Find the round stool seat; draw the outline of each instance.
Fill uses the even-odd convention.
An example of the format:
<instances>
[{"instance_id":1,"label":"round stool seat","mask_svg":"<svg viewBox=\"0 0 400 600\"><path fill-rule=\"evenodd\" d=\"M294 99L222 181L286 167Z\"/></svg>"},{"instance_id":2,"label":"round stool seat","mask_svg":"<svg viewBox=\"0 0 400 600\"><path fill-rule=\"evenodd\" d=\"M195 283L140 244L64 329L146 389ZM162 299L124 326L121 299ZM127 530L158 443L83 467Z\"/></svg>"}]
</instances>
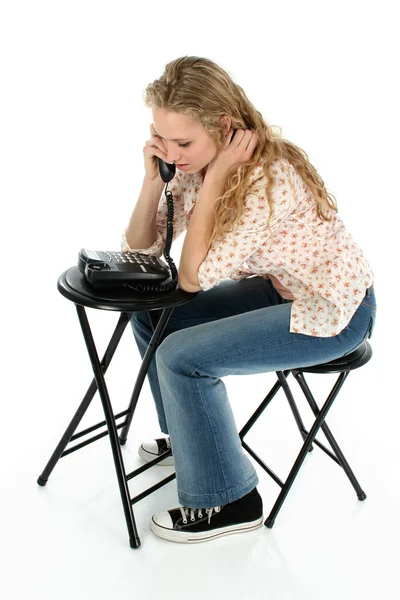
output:
<instances>
[{"instance_id":1,"label":"round stool seat","mask_svg":"<svg viewBox=\"0 0 400 600\"><path fill-rule=\"evenodd\" d=\"M179 288L166 292L149 292L143 293L137 292L127 287L116 287L105 290L98 290L90 285L77 266L75 266L65 271L58 279L58 290L63 296L77 304L87 307L106 310L131 312L143 310L145 304L145 310L163 309L183 304L194 298L199 292L191 293Z\"/></svg>"},{"instance_id":2,"label":"round stool seat","mask_svg":"<svg viewBox=\"0 0 400 600\"><path fill-rule=\"evenodd\" d=\"M327 363L306 367L300 367L292 370L299 372L318 373L342 372L354 370L362 366L368 362L372 356L372 349L368 341L364 341L354 350L350 353Z\"/></svg>"}]
</instances>

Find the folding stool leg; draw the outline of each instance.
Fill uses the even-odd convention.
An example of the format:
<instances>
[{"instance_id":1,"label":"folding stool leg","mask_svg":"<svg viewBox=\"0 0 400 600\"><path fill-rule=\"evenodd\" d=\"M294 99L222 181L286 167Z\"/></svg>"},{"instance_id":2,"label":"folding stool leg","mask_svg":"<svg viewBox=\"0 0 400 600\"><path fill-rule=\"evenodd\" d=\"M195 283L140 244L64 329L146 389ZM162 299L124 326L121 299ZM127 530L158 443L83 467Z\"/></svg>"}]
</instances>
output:
<instances>
[{"instance_id":1,"label":"folding stool leg","mask_svg":"<svg viewBox=\"0 0 400 600\"><path fill-rule=\"evenodd\" d=\"M338 445L329 428L326 422L322 422L321 428L325 435L337 458L336 462L343 468L355 490L359 500L365 500L367 496L362 489L351 468ZM317 417L319 413L319 408L306 381L303 373L299 372L295 372L294 375L300 386L315 416ZM324 447L321 444L322 449L326 451ZM343 385L345 379L344 377L342 384Z\"/></svg>"},{"instance_id":2,"label":"folding stool leg","mask_svg":"<svg viewBox=\"0 0 400 600\"><path fill-rule=\"evenodd\" d=\"M293 395L289 386L284 372L280 371L281 372L276 372L278 379L281 384L293 414L301 435L304 441L307 436L307 432L296 404ZM309 449L310 453L313 449L312 444Z\"/></svg>"},{"instance_id":3,"label":"folding stool leg","mask_svg":"<svg viewBox=\"0 0 400 600\"><path fill-rule=\"evenodd\" d=\"M264 524L268 527L272 528L277 515L280 510L285 499L302 465L312 443L320 428L340 389L345 377L342 373L336 382L323 406L322 407L311 429L308 434L297 458L275 503L271 511Z\"/></svg>"},{"instance_id":4,"label":"folding stool leg","mask_svg":"<svg viewBox=\"0 0 400 600\"><path fill-rule=\"evenodd\" d=\"M239 436L243 447L252 457L270 476L282 488L284 484L280 479L247 444L244 440L245 436L272 400L281 387L281 383L277 381L254 413L242 428L239 433ZM285 371L286 375L291 371Z\"/></svg>"},{"instance_id":5,"label":"folding stool leg","mask_svg":"<svg viewBox=\"0 0 400 600\"><path fill-rule=\"evenodd\" d=\"M112 408L108 392L90 327L84 307L77 305L78 314L82 330L91 362L97 386L102 403L106 421L120 492L124 512L129 535L129 540L131 548L139 548L140 542L133 513L125 469L118 437L118 433Z\"/></svg>"},{"instance_id":6,"label":"folding stool leg","mask_svg":"<svg viewBox=\"0 0 400 600\"><path fill-rule=\"evenodd\" d=\"M93 379L85 395L72 420L65 431L60 441L56 447L45 468L39 477L37 483L42 486L46 484L51 473L58 461L64 454L65 449L73 436L88 408L97 390L96 380ZM108 345L105 353L101 362L101 368L104 374L106 372L118 345L126 326L130 319L132 313L122 312L113 334Z\"/></svg>"},{"instance_id":7,"label":"folding stool leg","mask_svg":"<svg viewBox=\"0 0 400 600\"><path fill-rule=\"evenodd\" d=\"M242 428L239 433L240 439L243 439L248 432L267 407L281 387L281 382L276 382L268 394L251 417Z\"/></svg>"}]
</instances>

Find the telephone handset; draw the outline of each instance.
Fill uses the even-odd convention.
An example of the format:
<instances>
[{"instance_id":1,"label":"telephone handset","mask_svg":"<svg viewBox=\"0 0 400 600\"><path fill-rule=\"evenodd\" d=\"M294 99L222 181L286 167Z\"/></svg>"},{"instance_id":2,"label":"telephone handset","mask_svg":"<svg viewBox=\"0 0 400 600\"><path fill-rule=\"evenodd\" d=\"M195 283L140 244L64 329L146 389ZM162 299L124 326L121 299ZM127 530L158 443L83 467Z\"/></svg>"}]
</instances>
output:
<instances>
[{"instance_id":1,"label":"telephone handset","mask_svg":"<svg viewBox=\"0 0 400 600\"><path fill-rule=\"evenodd\" d=\"M93 251L83 248L78 255L78 267L92 286L98 289L103 289L117 286L128 287L138 292L162 292L172 290L176 288L178 277L177 269L169 253L173 238L173 224L174 210L172 193L167 189L169 181L175 176L176 168L175 164L168 164L157 157L161 179L166 183L165 192L167 203L167 232L164 253L168 266L159 258L136 252Z\"/></svg>"},{"instance_id":2,"label":"telephone handset","mask_svg":"<svg viewBox=\"0 0 400 600\"><path fill-rule=\"evenodd\" d=\"M165 162L161 159L157 157L158 162L159 166L160 175L162 179L165 183L168 183L175 175L176 169L176 165L173 163L170 164Z\"/></svg>"}]
</instances>

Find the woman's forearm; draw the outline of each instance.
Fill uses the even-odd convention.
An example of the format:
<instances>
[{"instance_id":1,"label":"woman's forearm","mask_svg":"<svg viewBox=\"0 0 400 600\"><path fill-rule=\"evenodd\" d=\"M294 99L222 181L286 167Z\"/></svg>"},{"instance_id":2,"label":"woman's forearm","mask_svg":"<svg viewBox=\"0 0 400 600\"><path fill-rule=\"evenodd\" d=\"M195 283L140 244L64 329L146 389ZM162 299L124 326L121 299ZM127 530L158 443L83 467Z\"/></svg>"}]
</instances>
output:
<instances>
[{"instance_id":1,"label":"woman's forearm","mask_svg":"<svg viewBox=\"0 0 400 600\"><path fill-rule=\"evenodd\" d=\"M181 254L179 270L179 284L181 288L191 292L200 290L198 278L198 270L206 255L209 242L213 228L215 219L213 210L218 198L222 196L225 188L226 178L221 175L216 175L205 179L189 223Z\"/></svg>"},{"instance_id":2,"label":"woman's forearm","mask_svg":"<svg viewBox=\"0 0 400 600\"><path fill-rule=\"evenodd\" d=\"M148 180L145 176L140 194L133 211L130 220L126 233L127 241L129 245L132 249L146 249L151 247L157 239L157 227L156 223L157 211L163 188L165 184L160 180Z\"/></svg>"}]
</instances>

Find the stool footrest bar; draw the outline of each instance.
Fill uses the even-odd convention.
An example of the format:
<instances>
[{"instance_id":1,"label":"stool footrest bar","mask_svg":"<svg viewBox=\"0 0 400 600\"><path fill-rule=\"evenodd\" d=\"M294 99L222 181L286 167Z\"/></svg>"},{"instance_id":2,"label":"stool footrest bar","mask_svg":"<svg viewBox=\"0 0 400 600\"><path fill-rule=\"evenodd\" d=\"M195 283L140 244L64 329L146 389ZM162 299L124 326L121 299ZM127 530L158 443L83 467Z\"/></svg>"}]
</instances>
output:
<instances>
[{"instance_id":1,"label":"stool footrest bar","mask_svg":"<svg viewBox=\"0 0 400 600\"><path fill-rule=\"evenodd\" d=\"M164 453L155 459L152 460L140 467L139 467L130 473L126 475L127 481L134 478L135 476L139 475L152 467L156 464L160 462L172 454L172 450L168 450L168 451Z\"/></svg>"},{"instance_id":2,"label":"stool footrest bar","mask_svg":"<svg viewBox=\"0 0 400 600\"><path fill-rule=\"evenodd\" d=\"M271 477L281 488L285 485L279 477L261 460L258 456L247 444L247 443L242 440L242 445L244 448L254 459Z\"/></svg>"},{"instance_id":3,"label":"stool footrest bar","mask_svg":"<svg viewBox=\"0 0 400 600\"><path fill-rule=\"evenodd\" d=\"M107 430L89 439L66 450L61 454L60 458L61 458L97 440L110 434ZM116 429L121 429L124 425L124 423L120 423L122 424L116 425Z\"/></svg>"},{"instance_id":4,"label":"stool footrest bar","mask_svg":"<svg viewBox=\"0 0 400 600\"><path fill-rule=\"evenodd\" d=\"M337 458L329 449L316 439L315 438L313 443L326 453L326 454L340 466L342 467L341 463L340 462ZM303 430L306 435L308 435L308 431L304 430Z\"/></svg>"},{"instance_id":5,"label":"stool footrest bar","mask_svg":"<svg viewBox=\"0 0 400 600\"><path fill-rule=\"evenodd\" d=\"M174 473L169 476L153 486L145 490L145 491L131 499L131 503L132 505L138 502L147 496L165 485L176 478L176 473Z\"/></svg>"},{"instance_id":6,"label":"stool footrest bar","mask_svg":"<svg viewBox=\"0 0 400 600\"><path fill-rule=\"evenodd\" d=\"M71 437L70 442L96 430L107 425L105 420L75 434ZM126 410L114 416L115 421L116 420L130 413L129 409L126 409Z\"/></svg>"}]
</instances>

